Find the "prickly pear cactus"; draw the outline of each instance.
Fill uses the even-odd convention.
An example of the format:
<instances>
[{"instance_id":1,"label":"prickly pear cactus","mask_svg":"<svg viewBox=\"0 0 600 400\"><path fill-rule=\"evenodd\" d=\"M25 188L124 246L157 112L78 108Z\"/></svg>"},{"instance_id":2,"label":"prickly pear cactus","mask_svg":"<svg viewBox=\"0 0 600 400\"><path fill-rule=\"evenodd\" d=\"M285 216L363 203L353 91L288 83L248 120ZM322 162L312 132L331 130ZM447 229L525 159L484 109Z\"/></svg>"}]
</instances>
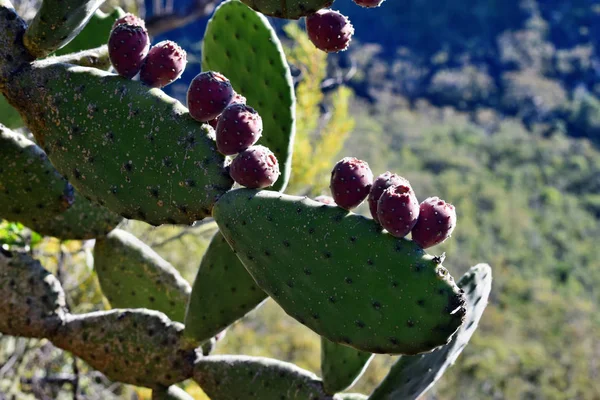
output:
<instances>
[{"instance_id":1,"label":"prickly pear cactus","mask_svg":"<svg viewBox=\"0 0 600 400\"><path fill-rule=\"evenodd\" d=\"M216 232L203 258L195 280L186 314L184 335L188 338L200 342L206 341L240 318L260 305L268 296L255 283L220 232Z\"/></svg>"},{"instance_id":2,"label":"prickly pear cactus","mask_svg":"<svg viewBox=\"0 0 600 400\"><path fill-rule=\"evenodd\" d=\"M363 352L350 347L334 343L322 337L321 340L321 370L324 386L326 392L332 394L343 391L353 386L356 381L360 378L368 366L374 355L370 353Z\"/></svg>"},{"instance_id":3,"label":"prickly pear cactus","mask_svg":"<svg viewBox=\"0 0 600 400\"><path fill-rule=\"evenodd\" d=\"M163 312L173 321L183 321L186 307L191 290L190 286L173 266L163 259L148 246L131 234L119 229L115 229L105 237L97 240L94 249L94 267L96 271L104 294L112 306L116 308L146 308Z\"/></svg>"},{"instance_id":4,"label":"prickly pear cactus","mask_svg":"<svg viewBox=\"0 0 600 400\"><path fill-rule=\"evenodd\" d=\"M24 125L23 121L19 114L8 102L4 96L0 94L0 123L5 125L7 128L12 129L18 128Z\"/></svg>"},{"instance_id":5,"label":"prickly pear cactus","mask_svg":"<svg viewBox=\"0 0 600 400\"><path fill-rule=\"evenodd\" d=\"M212 400L234 400L254 398L264 400L307 400L332 400L336 398L325 393L321 382L317 376L292 364L261 357L235 356L209 356L199 359L196 363L194 369L194 379Z\"/></svg>"},{"instance_id":6,"label":"prickly pear cactus","mask_svg":"<svg viewBox=\"0 0 600 400\"><path fill-rule=\"evenodd\" d=\"M0 124L0 218L20 222L33 228L37 223L54 218L72 206L74 199L74 189L54 168L43 151L34 143L21 134L12 131Z\"/></svg>"},{"instance_id":7,"label":"prickly pear cactus","mask_svg":"<svg viewBox=\"0 0 600 400\"><path fill-rule=\"evenodd\" d=\"M492 275L491 268L486 264L478 264L470 269L460 280L458 284L461 289L465 291L467 311L465 322L447 345L427 354L409 357L401 357L392 368L388 375L370 396L368 400L393 400L400 399L413 400L418 398L423 394L442 376L446 369L452 365L466 346L477 327L480 319L486 307L492 284Z\"/></svg>"},{"instance_id":8,"label":"prickly pear cactus","mask_svg":"<svg viewBox=\"0 0 600 400\"><path fill-rule=\"evenodd\" d=\"M220 5L207 25L202 47L203 69L218 71L227 77L236 91L246 97L248 105L255 109L261 116L263 124L263 135L257 144L267 146L275 155L279 161L281 174L271 189L283 191L287 185L291 171L291 160L295 130L295 97L291 75L281 44L276 34L265 17L257 13L238 1L228 0Z\"/></svg>"},{"instance_id":9,"label":"prickly pear cactus","mask_svg":"<svg viewBox=\"0 0 600 400\"><path fill-rule=\"evenodd\" d=\"M465 312L463 305L464 299L447 270L440 265L441 260L426 254L412 242L383 233L374 221L333 206L326 205L309 199L286 195L276 192L239 189L226 193L215 206L213 215L222 233L259 286L266 292L290 315L319 334L336 343L345 344L365 352L395 354L417 354L447 343L448 339L462 324Z\"/></svg>"},{"instance_id":10,"label":"prickly pear cactus","mask_svg":"<svg viewBox=\"0 0 600 400\"><path fill-rule=\"evenodd\" d=\"M247 5L257 11L269 16L288 19L298 19L302 17L310 15L321 9L330 7L333 3L333 0L241 0Z\"/></svg>"}]
</instances>

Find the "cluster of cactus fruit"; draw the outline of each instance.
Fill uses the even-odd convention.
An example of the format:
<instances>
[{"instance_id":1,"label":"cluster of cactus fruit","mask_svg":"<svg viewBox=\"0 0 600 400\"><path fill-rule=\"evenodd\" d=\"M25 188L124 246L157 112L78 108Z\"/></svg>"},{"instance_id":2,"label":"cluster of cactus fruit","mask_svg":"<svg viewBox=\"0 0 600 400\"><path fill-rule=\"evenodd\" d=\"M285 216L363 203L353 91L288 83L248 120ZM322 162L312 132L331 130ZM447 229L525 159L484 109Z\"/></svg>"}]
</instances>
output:
<instances>
[{"instance_id":1,"label":"cluster of cactus fruit","mask_svg":"<svg viewBox=\"0 0 600 400\"><path fill-rule=\"evenodd\" d=\"M218 7L207 27L202 50L203 71L193 79L187 94L187 108L158 89L178 79L186 65L186 53L173 42L162 42L152 47L143 21L133 15L109 14L113 20L104 31L106 16L96 13L100 0L73 0L66 8L57 0L45 0L29 27L17 14L8 0L0 0L0 91L21 116L33 136L27 137L0 125L0 218L20 222L40 233L62 239L95 239L94 268L112 310L71 315L60 282L30 255L13 248L0 248L0 333L48 339L116 381L153 388L153 399L190 398L175 385L193 378L211 399L367 399L364 395L343 393L359 378L375 354L403 355L369 399L415 399L435 383L465 348L485 308L491 288L490 266L475 265L456 283L442 264L444 257L428 255L424 250L449 238L457 222L454 207L435 197L419 204L408 180L389 172L374 178L366 162L345 157L332 169L331 195L312 199L285 194L293 146L295 97L290 71L276 34L263 14L292 19L307 17L308 34L316 45L328 51L344 49L353 29L327 9L329 0L227 0ZM276 301L289 315L322 337L321 377L288 363L260 357L209 355L228 327L269 299ZM188 224L213 217L219 228L203 257L192 287L172 266L136 237L116 227L125 217L153 224ZM108 45L58 56L54 55L79 35L108 38ZM367 200L373 219L349 211ZM364 7L377 7L382 1L355 0ZM233 63L231 54L245 54ZM246 188L233 188L234 181Z\"/></svg>"}]
</instances>

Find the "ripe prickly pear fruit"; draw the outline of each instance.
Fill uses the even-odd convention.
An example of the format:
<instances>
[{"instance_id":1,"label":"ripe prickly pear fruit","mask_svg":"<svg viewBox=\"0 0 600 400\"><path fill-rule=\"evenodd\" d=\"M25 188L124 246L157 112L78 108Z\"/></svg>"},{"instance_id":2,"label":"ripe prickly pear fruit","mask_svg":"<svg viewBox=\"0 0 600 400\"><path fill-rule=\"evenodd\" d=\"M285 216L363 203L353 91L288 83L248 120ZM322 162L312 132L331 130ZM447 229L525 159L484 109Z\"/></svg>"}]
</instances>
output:
<instances>
[{"instance_id":1,"label":"ripe prickly pear fruit","mask_svg":"<svg viewBox=\"0 0 600 400\"><path fill-rule=\"evenodd\" d=\"M192 81L187 93L187 103L190 114L193 118L201 122L206 122L218 117L231 102L234 95L234 90L229 80L223 75L217 72L211 71L199 73Z\"/></svg>"},{"instance_id":2,"label":"ripe prickly pear fruit","mask_svg":"<svg viewBox=\"0 0 600 400\"><path fill-rule=\"evenodd\" d=\"M321 195L317 197L316 196L315 201L320 202L327 205L331 205L335 206L336 204L333 198L329 196L325 195Z\"/></svg>"},{"instance_id":3,"label":"ripe prickly pear fruit","mask_svg":"<svg viewBox=\"0 0 600 400\"><path fill-rule=\"evenodd\" d=\"M377 209L377 213L380 224L393 236L401 238L405 237L413 228L417 222L419 214L419 204L415 194L410 185L400 185L388 187L382 194L379 199Z\"/></svg>"},{"instance_id":4,"label":"ripe prickly pear fruit","mask_svg":"<svg viewBox=\"0 0 600 400\"><path fill-rule=\"evenodd\" d=\"M376 178L369 193L368 199L369 207L372 216L375 221L379 223L379 218L377 214L378 201L383 193L386 189L392 186L401 185L410 186L409 181L402 177L396 174L392 174L389 170Z\"/></svg>"},{"instance_id":5,"label":"ripe prickly pear fruit","mask_svg":"<svg viewBox=\"0 0 600 400\"><path fill-rule=\"evenodd\" d=\"M130 13L126 13L124 16L116 20L112 28L113 29L120 25L128 25L139 26L145 29L146 28L144 20Z\"/></svg>"},{"instance_id":6,"label":"ripe prickly pear fruit","mask_svg":"<svg viewBox=\"0 0 600 400\"><path fill-rule=\"evenodd\" d=\"M149 50L149 38L146 29L140 26L122 24L114 28L110 34L108 46L110 60L113 66L119 75L129 79L133 78L140 70Z\"/></svg>"},{"instance_id":7,"label":"ripe prickly pear fruit","mask_svg":"<svg viewBox=\"0 0 600 400\"><path fill-rule=\"evenodd\" d=\"M234 91L234 96L230 104L228 105L237 104L246 104L247 100L245 97L239 94ZM215 118L209 121L207 123L215 129L217 128L220 117L220 115Z\"/></svg>"},{"instance_id":8,"label":"ripe prickly pear fruit","mask_svg":"<svg viewBox=\"0 0 600 400\"><path fill-rule=\"evenodd\" d=\"M356 4L362 7L369 8L375 8L381 6L381 4L386 0L353 0L355 4Z\"/></svg>"},{"instance_id":9,"label":"ripe prickly pear fruit","mask_svg":"<svg viewBox=\"0 0 600 400\"><path fill-rule=\"evenodd\" d=\"M412 230L412 240L424 249L428 248L443 242L450 237L456 225L457 218L455 209L453 205L442 200L437 197L430 197L422 202L420 206L419 216L416 224Z\"/></svg>"},{"instance_id":10,"label":"ripe prickly pear fruit","mask_svg":"<svg viewBox=\"0 0 600 400\"><path fill-rule=\"evenodd\" d=\"M313 14L306 17L306 29L310 40L317 48L326 52L337 52L346 50L351 40L354 33L354 29L347 17L336 11L326 9L322 9Z\"/></svg>"},{"instance_id":11,"label":"ripe prickly pear fruit","mask_svg":"<svg viewBox=\"0 0 600 400\"><path fill-rule=\"evenodd\" d=\"M243 104L230 104L223 112L220 117L216 130L216 143L218 151L225 155L233 155L241 152L245 150L256 143L262 134L263 128L262 120L259 114L252 108Z\"/></svg>"},{"instance_id":12,"label":"ripe prickly pear fruit","mask_svg":"<svg viewBox=\"0 0 600 400\"><path fill-rule=\"evenodd\" d=\"M349 210L359 206L368 195L372 185L373 179L373 175L367 162L351 157L346 157L339 161L335 166L331 174L330 187L333 198L336 204L345 209Z\"/></svg>"},{"instance_id":13,"label":"ripe prickly pear fruit","mask_svg":"<svg viewBox=\"0 0 600 400\"><path fill-rule=\"evenodd\" d=\"M239 154L232 162L230 166L230 176L238 183L248 188L258 189L270 186L277 180L280 175L278 161L274 154L266 147L261 145L257 145L249 148Z\"/></svg>"},{"instance_id":14,"label":"ripe prickly pear fruit","mask_svg":"<svg viewBox=\"0 0 600 400\"><path fill-rule=\"evenodd\" d=\"M168 85L180 77L186 67L187 61L187 55L185 51L173 41L166 40L160 42L151 48L142 66L140 73L140 80L147 85L156 88L161 88Z\"/></svg>"}]
</instances>

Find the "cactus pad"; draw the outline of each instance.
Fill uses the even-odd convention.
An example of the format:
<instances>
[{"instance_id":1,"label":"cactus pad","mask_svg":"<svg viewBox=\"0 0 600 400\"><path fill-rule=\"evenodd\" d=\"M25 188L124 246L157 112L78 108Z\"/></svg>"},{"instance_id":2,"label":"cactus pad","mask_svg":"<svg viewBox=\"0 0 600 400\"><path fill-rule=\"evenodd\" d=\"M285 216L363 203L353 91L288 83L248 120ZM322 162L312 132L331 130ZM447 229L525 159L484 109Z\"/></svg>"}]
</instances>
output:
<instances>
[{"instance_id":1,"label":"cactus pad","mask_svg":"<svg viewBox=\"0 0 600 400\"><path fill-rule=\"evenodd\" d=\"M460 280L458 284L465 292L467 303L467 311L465 323L452 338L449 344L428 354L408 357L401 357L395 364L385 379L370 396L368 400L393 400L397 399L412 400L416 399L426 392L443 374L448 367L452 365L468 343L478 324L487 304L492 284L492 270L487 264L478 264L470 269Z\"/></svg>"},{"instance_id":2,"label":"cactus pad","mask_svg":"<svg viewBox=\"0 0 600 400\"><path fill-rule=\"evenodd\" d=\"M79 357L111 379L126 383L152 388L166 387L191 377L194 361L197 355L195 350L185 348L181 336L183 325L169 320L165 315L157 311L145 310L117 309L114 310L67 316L66 321L51 339L55 344Z\"/></svg>"},{"instance_id":3,"label":"cactus pad","mask_svg":"<svg viewBox=\"0 0 600 400\"><path fill-rule=\"evenodd\" d=\"M268 294L290 315L317 333L336 343L345 344L365 352L395 354L415 354L425 352L445 344L462 323L464 315L464 299L447 270L441 266L441 259L428 255L412 242L385 234L373 220L306 198L285 195L276 192L239 189L226 193L215 206L213 215L222 233L259 286Z\"/></svg>"},{"instance_id":4,"label":"cactus pad","mask_svg":"<svg viewBox=\"0 0 600 400\"><path fill-rule=\"evenodd\" d=\"M172 385L166 389L157 389L153 390L152 396L152 400L194 400L193 397L188 394L182 389L176 386Z\"/></svg>"},{"instance_id":5,"label":"cactus pad","mask_svg":"<svg viewBox=\"0 0 600 400\"><path fill-rule=\"evenodd\" d=\"M212 70L220 72L228 78L236 91L247 98L247 104L259 113L263 122L263 135L257 144L267 146L276 156L280 165L281 174L272 190L284 190L290 177L293 142L295 131L295 97L291 75L281 44L276 34L265 17L255 12L240 2L230 0L221 4L208 24L202 47L203 62L202 66L205 71Z\"/></svg>"},{"instance_id":6,"label":"cactus pad","mask_svg":"<svg viewBox=\"0 0 600 400\"><path fill-rule=\"evenodd\" d=\"M225 328L254 309L267 298L267 294L257 286L220 232L216 232L203 258L194 283L186 315L184 335L198 342L202 342L217 334Z\"/></svg>"},{"instance_id":7,"label":"cactus pad","mask_svg":"<svg viewBox=\"0 0 600 400\"><path fill-rule=\"evenodd\" d=\"M259 12L266 15L279 18L292 19L298 19L302 17L310 15L321 9L330 7L333 3L333 0L241 0L250 7Z\"/></svg>"},{"instance_id":8,"label":"cactus pad","mask_svg":"<svg viewBox=\"0 0 600 400\"><path fill-rule=\"evenodd\" d=\"M184 106L157 89L149 89L139 82L127 80L100 70L63 64L36 64L24 71L7 92L19 109L27 114L27 124L58 170L65 175L81 194L126 218L142 220L151 224L190 224L209 215L216 199L234 184L224 168L224 157L218 153L209 125L202 125L190 118Z\"/></svg>"},{"instance_id":9,"label":"cactus pad","mask_svg":"<svg viewBox=\"0 0 600 400\"><path fill-rule=\"evenodd\" d=\"M8 220L21 222L30 227L38 222L50 219L64 211L72 205L74 200L74 189L55 169L48 159L45 153L34 143L21 134L11 131L0 124L0 217Z\"/></svg>"},{"instance_id":10,"label":"cactus pad","mask_svg":"<svg viewBox=\"0 0 600 400\"><path fill-rule=\"evenodd\" d=\"M18 128L24 125L23 121L18 112L15 108L10 105L4 96L0 92L0 124L4 124L7 128L12 129Z\"/></svg>"},{"instance_id":11,"label":"cactus pad","mask_svg":"<svg viewBox=\"0 0 600 400\"><path fill-rule=\"evenodd\" d=\"M148 246L131 234L120 229L116 229L104 238L97 240L94 250L94 264L103 292L113 307L118 308L146 308L161 311L174 321L183 321L185 310L191 290L189 285L172 265L163 259Z\"/></svg>"},{"instance_id":12,"label":"cactus pad","mask_svg":"<svg viewBox=\"0 0 600 400\"><path fill-rule=\"evenodd\" d=\"M351 387L361 376L368 366L374 355L370 353L363 352L346 346L334 343L322 337L321 340L321 372L326 392L332 394L343 391Z\"/></svg>"},{"instance_id":13,"label":"cactus pad","mask_svg":"<svg viewBox=\"0 0 600 400\"><path fill-rule=\"evenodd\" d=\"M209 356L198 359L194 368L194 379L212 400L235 400L246 399L275 400L333 400L334 397L329 396L324 392L322 383L317 376L292 364L261 357L235 356Z\"/></svg>"},{"instance_id":14,"label":"cactus pad","mask_svg":"<svg viewBox=\"0 0 600 400\"><path fill-rule=\"evenodd\" d=\"M0 246L0 333L26 337L42 338L50 331L55 330L65 317L65 295L59 282L53 275L43 268L38 261L23 253L11 253L4 251Z\"/></svg>"}]
</instances>

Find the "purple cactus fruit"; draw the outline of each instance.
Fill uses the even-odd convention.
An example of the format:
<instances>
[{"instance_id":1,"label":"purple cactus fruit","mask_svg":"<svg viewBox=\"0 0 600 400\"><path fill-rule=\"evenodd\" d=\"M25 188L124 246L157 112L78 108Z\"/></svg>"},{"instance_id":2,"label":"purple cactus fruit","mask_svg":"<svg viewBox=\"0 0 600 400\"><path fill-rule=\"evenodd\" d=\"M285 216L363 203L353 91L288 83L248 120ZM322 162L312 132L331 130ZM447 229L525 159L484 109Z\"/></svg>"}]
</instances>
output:
<instances>
[{"instance_id":1,"label":"purple cactus fruit","mask_svg":"<svg viewBox=\"0 0 600 400\"><path fill-rule=\"evenodd\" d=\"M374 181L368 197L368 200L370 212L374 220L379 223L379 219L377 213L378 202L381 196L386 189L392 186L400 185L404 185L410 187L409 181L402 177L396 174L392 174L389 170L377 177Z\"/></svg>"},{"instance_id":2,"label":"purple cactus fruit","mask_svg":"<svg viewBox=\"0 0 600 400\"><path fill-rule=\"evenodd\" d=\"M140 80L147 85L156 88L161 88L168 85L180 77L184 70L187 63L187 55L185 51L174 42L167 40L160 42L151 48L144 62L140 71Z\"/></svg>"},{"instance_id":3,"label":"purple cactus fruit","mask_svg":"<svg viewBox=\"0 0 600 400\"><path fill-rule=\"evenodd\" d=\"M130 13L127 13L122 17L116 20L112 28L113 29L120 25L126 24L127 25L139 26L145 29L146 28L144 20Z\"/></svg>"},{"instance_id":4,"label":"purple cactus fruit","mask_svg":"<svg viewBox=\"0 0 600 400\"><path fill-rule=\"evenodd\" d=\"M321 195L317 197L316 196L315 201L328 205L331 205L336 206L336 204L333 198L329 196L325 195Z\"/></svg>"},{"instance_id":5,"label":"purple cactus fruit","mask_svg":"<svg viewBox=\"0 0 600 400\"><path fill-rule=\"evenodd\" d=\"M255 145L240 153L231 163L230 168L230 175L236 182L248 188L264 188L272 185L277 180L280 175L279 167L277 159L273 153L266 147L261 145Z\"/></svg>"},{"instance_id":6,"label":"purple cactus fruit","mask_svg":"<svg viewBox=\"0 0 600 400\"><path fill-rule=\"evenodd\" d=\"M351 157L346 157L339 161L335 166L331 174L330 187L333 199L337 205L345 209L349 210L359 206L368 195L372 185L373 179L373 175L367 162Z\"/></svg>"},{"instance_id":7,"label":"purple cactus fruit","mask_svg":"<svg viewBox=\"0 0 600 400\"><path fill-rule=\"evenodd\" d=\"M148 34L145 28L138 26L123 24L114 28L110 34L108 46L110 59L113 66L119 75L129 79L133 78L139 71L149 51L149 39Z\"/></svg>"},{"instance_id":8,"label":"purple cactus fruit","mask_svg":"<svg viewBox=\"0 0 600 400\"><path fill-rule=\"evenodd\" d=\"M378 201L377 213L380 224L392 235L401 238L409 234L417 222L419 214L419 203L413 190L409 185L399 185L391 186L384 190Z\"/></svg>"},{"instance_id":9,"label":"purple cactus fruit","mask_svg":"<svg viewBox=\"0 0 600 400\"><path fill-rule=\"evenodd\" d=\"M386 0L353 0L355 4L367 8L375 8L381 6L381 4Z\"/></svg>"},{"instance_id":10,"label":"purple cactus fruit","mask_svg":"<svg viewBox=\"0 0 600 400\"><path fill-rule=\"evenodd\" d=\"M234 91L234 95L232 100L230 104L228 105L237 104L243 104L245 105L247 101L245 97L239 94ZM220 115L215 118L209 121L207 123L215 129L217 128Z\"/></svg>"},{"instance_id":11,"label":"purple cactus fruit","mask_svg":"<svg viewBox=\"0 0 600 400\"><path fill-rule=\"evenodd\" d=\"M451 204L447 203L437 197L431 197L421 202L419 216L416 224L412 230L412 239L424 249L428 248L443 242L450 237L456 225L457 218L455 207Z\"/></svg>"},{"instance_id":12,"label":"purple cactus fruit","mask_svg":"<svg viewBox=\"0 0 600 400\"><path fill-rule=\"evenodd\" d=\"M187 102L190 115L195 119L201 122L206 122L218 117L231 102L234 95L234 90L229 80L223 75L217 72L211 71L207 71L199 74L193 79L187 93Z\"/></svg>"},{"instance_id":13,"label":"purple cactus fruit","mask_svg":"<svg viewBox=\"0 0 600 400\"><path fill-rule=\"evenodd\" d=\"M337 52L346 50L351 40L354 33L354 29L347 17L336 11L326 9L322 9L313 14L306 17L306 29L310 40L317 48L326 52Z\"/></svg>"},{"instance_id":14,"label":"purple cactus fruit","mask_svg":"<svg viewBox=\"0 0 600 400\"><path fill-rule=\"evenodd\" d=\"M220 117L216 131L216 142L218 151L225 155L233 155L245 150L256 143L261 136L263 128L262 120L259 114L252 108L246 105L235 103L237 104L230 104L223 112Z\"/></svg>"}]
</instances>

